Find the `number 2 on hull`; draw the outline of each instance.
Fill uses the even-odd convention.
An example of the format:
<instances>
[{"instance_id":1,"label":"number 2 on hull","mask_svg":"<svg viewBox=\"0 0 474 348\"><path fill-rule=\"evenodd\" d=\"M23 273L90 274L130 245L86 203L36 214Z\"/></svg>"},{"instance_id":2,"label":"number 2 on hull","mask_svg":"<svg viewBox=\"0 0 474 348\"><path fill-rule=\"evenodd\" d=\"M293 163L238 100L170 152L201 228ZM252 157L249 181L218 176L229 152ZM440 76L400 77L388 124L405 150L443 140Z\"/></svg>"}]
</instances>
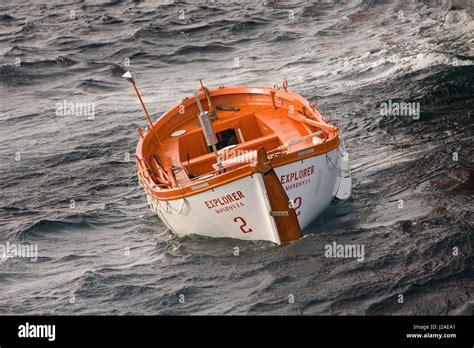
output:
<instances>
[{"instance_id":1,"label":"number 2 on hull","mask_svg":"<svg viewBox=\"0 0 474 348\"><path fill-rule=\"evenodd\" d=\"M290 201L289 207L294 209L297 216L301 215L300 214L300 211L298 211L302 204L302 197L296 197L294 200Z\"/></svg>"},{"instance_id":2,"label":"number 2 on hull","mask_svg":"<svg viewBox=\"0 0 474 348\"><path fill-rule=\"evenodd\" d=\"M247 223L244 218L240 217L236 217L232 220L237 223L239 222L241 223L240 228L243 233L249 233L253 231L251 228L246 228L247 224Z\"/></svg>"}]
</instances>

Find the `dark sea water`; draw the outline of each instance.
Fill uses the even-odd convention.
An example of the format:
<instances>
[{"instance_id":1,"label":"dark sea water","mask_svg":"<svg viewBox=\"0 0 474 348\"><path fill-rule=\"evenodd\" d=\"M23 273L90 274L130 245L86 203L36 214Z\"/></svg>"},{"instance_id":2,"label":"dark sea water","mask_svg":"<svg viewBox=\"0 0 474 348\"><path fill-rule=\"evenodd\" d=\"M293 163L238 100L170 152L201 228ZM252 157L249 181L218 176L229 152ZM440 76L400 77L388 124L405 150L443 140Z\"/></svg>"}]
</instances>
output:
<instances>
[{"instance_id":1,"label":"dark sea water","mask_svg":"<svg viewBox=\"0 0 474 348\"><path fill-rule=\"evenodd\" d=\"M339 2L250 2L166 3L155 1L1 1L0 12L0 243L38 245L38 261L13 256L0 261L0 314L314 314L335 315L474 314L473 225L473 200L474 20L467 12L415 1L371 0ZM128 69L132 70L154 119L198 88L201 77L209 87L237 85L271 86L287 78L290 90L319 101L319 110L344 130L353 176L353 195L349 201L335 202L304 231L305 238L288 245L199 237L175 238L148 208L143 190L138 186L134 158L138 127L146 127L146 119L129 84L119 77ZM325 245L332 242L365 245L365 260L325 258ZM381 115L380 105L387 100L420 103L420 120L405 116ZM95 117L82 113L60 114L57 103L94 105Z\"/></svg>"}]
</instances>

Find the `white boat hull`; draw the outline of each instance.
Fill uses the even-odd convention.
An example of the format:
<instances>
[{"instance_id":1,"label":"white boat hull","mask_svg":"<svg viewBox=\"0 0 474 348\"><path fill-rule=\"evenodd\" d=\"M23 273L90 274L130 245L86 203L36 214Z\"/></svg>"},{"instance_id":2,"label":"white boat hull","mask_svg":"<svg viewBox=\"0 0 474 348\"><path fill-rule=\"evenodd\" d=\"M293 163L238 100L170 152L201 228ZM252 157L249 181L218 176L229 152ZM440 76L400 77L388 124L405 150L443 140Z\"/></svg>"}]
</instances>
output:
<instances>
[{"instance_id":1,"label":"white boat hull","mask_svg":"<svg viewBox=\"0 0 474 348\"><path fill-rule=\"evenodd\" d=\"M180 236L192 234L214 237L226 237L247 240L266 240L280 244L280 240L274 219L270 213L270 205L261 174L255 174L218 187L184 198L166 201L159 201L153 198L147 193L148 201L153 212L157 214L170 230ZM347 154L342 146L325 154L308 158L282 166L274 168L290 200L289 204L295 209L301 229L303 229L327 208L334 197L345 199L350 198L351 180Z\"/></svg>"}]
</instances>

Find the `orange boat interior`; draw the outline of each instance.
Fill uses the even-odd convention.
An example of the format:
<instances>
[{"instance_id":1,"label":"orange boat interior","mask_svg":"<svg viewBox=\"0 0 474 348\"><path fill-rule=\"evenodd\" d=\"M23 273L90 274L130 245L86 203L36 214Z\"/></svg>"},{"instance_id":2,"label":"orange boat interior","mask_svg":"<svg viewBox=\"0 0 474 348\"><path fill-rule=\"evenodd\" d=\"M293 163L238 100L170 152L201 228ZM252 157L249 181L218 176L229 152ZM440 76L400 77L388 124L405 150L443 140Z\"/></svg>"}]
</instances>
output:
<instances>
[{"instance_id":1,"label":"orange boat interior","mask_svg":"<svg viewBox=\"0 0 474 348\"><path fill-rule=\"evenodd\" d=\"M263 147L270 156L281 156L326 142L337 137L337 127L331 126L307 100L296 94L283 89L240 87L228 87L207 91L201 88L199 92L199 98L205 111L209 111L212 116L212 125L219 141L216 146L225 171L230 171L242 166L249 166L249 161L238 161L239 156L244 155L251 159L259 148ZM165 115L155 122L153 128L142 134L137 149L137 159L142 170L146 170L154 183L163 188L183 187L208 176L220 175L217 165L216 155L211 147L207 145L198 117L199 109L194 97L190 97L168 111Z\"/></svg>"}]
</instances>

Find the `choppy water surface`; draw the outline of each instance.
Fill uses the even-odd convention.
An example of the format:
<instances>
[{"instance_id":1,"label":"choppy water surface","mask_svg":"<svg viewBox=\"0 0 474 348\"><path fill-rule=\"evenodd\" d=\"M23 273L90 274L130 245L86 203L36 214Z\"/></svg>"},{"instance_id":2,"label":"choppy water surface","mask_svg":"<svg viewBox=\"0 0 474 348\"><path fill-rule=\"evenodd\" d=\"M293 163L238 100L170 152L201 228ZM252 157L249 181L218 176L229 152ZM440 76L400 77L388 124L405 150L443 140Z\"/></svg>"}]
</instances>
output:
<instances>
[{"instance_id":1,"label":"choppy water surface","mask_svg":"<svg viewBox=\"0 0 474 348\"><path fill-rule=\"evenodd\" d=\"M12 257L0 262L0 314L461 314L474 314L473 281L472 189L474 64L473 19L466 11L430 6L414 1L361 1L343 4L279 2L219 3L167 3L130 1L8 2L0 3L0 243L38 245L38 261ZM320 110L343 128L350 156L354 183L352 199L334 203L305 232L304 239L281 247L268 243L194 237L176 239L148 209L142 188L138 187L133 155L139 127L147 124L131 87L121 78L127 58L154 118L197 89L201 77L208 86L251 85L270 86L287 78L291 89L308 98L318 98ZM333 242L365 245L365 261L324 257L325 245ZM380 114L380 104L387 101L420 103L420 118ZM60 114L57 103L71 103L95 108L92 113ZM241 256L233 255L237 246Z\"/></svg>"}]
</instances>

